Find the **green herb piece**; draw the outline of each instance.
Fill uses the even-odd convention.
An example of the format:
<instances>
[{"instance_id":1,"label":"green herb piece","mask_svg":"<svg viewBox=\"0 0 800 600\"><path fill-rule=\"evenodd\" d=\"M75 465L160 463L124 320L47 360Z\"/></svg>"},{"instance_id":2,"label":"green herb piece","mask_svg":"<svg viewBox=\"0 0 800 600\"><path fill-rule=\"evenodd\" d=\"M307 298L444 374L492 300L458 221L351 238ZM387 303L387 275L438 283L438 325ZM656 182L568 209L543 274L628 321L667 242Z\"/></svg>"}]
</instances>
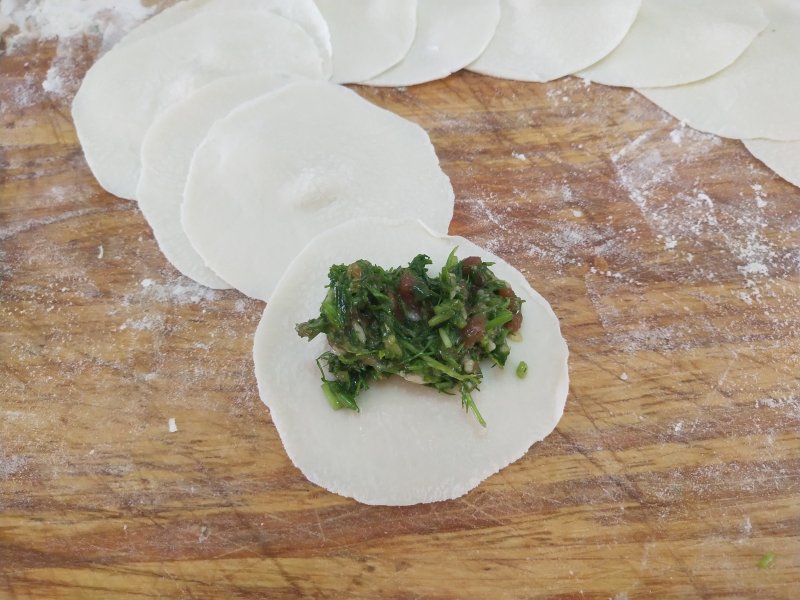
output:
<instances>
[{"instance_id":1,"label":"green herb piece","mask_svg":"<svg viewBox=\"0 0 800 600\"><path fill-rule=\"evenodd\" d=\"M322 390L332 408L358 410L357 396L368 388L371 382L397 375L445 393L460 392L463 410L473 413L481 425L487 426L472 397L482 381L481 361L488 360L494 365L504 366L511 350L506 339L519 331L522 321L521 307L523 302L503 280L498 279L490 269L492 265L474 256L459 261L453 249L439 275L431 278L426 269L433 261L421 253L405 267L386 269L361 259L349 265L334 265L330 268L328 290L317 317L296 325L297 334L310 340L324 332L332 349L318 357L317 363L322 379ZM524 362L516 368L519 377L522 366Z\"/></svg>"},{"instance_id":2,"label":"green herb piece","mask_svg":"<svg viewBox=\"0 0 800 600\"><path fill-rule=\"evenodd\" d=\"M776 554L770 551L763 555L758 561L756 566L760 569L765 569L769 568L773 565L776 558Z\"/></svg>"},{"instance_id":3,"label":"green herb piece","mask_svg":"<svg viewBox=\"0 0 800 600\"><path fill-rule=\"evenodd\" d=\"M516 370L516 374L518 378L523 379L526 377L528 370L528 366L525 361L521 361L518 365Z\"/></svg>"}]
</instances>

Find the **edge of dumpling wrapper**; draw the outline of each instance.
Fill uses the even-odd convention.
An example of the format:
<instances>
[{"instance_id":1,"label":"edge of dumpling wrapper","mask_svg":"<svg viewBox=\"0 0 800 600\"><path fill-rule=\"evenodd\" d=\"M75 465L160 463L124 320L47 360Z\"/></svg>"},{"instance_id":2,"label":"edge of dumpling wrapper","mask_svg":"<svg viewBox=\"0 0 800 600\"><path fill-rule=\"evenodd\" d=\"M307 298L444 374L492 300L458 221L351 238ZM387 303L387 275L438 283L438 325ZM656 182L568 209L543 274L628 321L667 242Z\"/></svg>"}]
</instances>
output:
<instances>
[{"instance_id":1,"label":"edge of dumpling wrapper","mask_svg":"<svg viewBox=\"0 0 800 600\"><path fill-rule=\"evenodd\" d=\"M357 219L331 229L311 241L287 268L261 319L254 340L254 362L260 397L269 409L288 456L310 481L335 493L372 505L405 505L454 499L468 492L485 479L523 456L533 444L551 434L562 416L568 391L568 351L556 316L548 302L529 285L523 275L507 263L462 237L438 235L417 220ZM459 256L478 255L495 263L493 270L524 299L523 341L513 345L507 369L485 369L484 386L474 397L489 426L484 430L471 415L465 415L457 398L393 378L374 386L360 397L361 413L330 410L320 389L320 377L314 359L327 345L322 335L310 343L296 335L294 325L318 313L330 265L364 258L387 267L405 264L421 251L433 258L432 272L440 267L450 250L457 245ZM530 365L526 379L517 379L512 366L522 359Z\"/></svg>"}]
</instances>

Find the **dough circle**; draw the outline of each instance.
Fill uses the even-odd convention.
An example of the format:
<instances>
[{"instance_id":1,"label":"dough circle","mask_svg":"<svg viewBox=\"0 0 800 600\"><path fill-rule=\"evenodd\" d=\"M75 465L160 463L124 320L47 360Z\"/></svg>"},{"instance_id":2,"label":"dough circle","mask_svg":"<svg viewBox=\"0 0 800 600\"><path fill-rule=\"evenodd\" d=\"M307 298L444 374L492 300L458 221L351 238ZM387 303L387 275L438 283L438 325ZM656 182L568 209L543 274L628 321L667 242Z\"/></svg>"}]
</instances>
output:
<instances>
[{"instance_id":1,"label":"dough circle","mask_svg":"<svg viewBox=\"0 0 800 600\"><path fill-rule=\"evenodd\" d=\"M757 139L743 140L745 146L752 155L781 177L796 186L800 187L800 141L780 141Z\"/></svg>"},{"instance_id":2,"label":"dough circle","mask_svg":"<svg viewBox=\"0 0 800 600\"><path fill-rule=\"evenodd\" d=\"M446 232L453 215L454 195L448 177L442 172L427 133L415 124L370 103L345 87L323 82L299 82L242 106L214 125L194 156L185 190L182 214L183 228L195 249L218 275L248 296L267 301L284 269L310 239L322 231L344 221L365 216L419 217L436 231Z\"/></svg>"},{"instance_id":3,"label":"dough circle","mask_svg":"<svg viewBox=\"0 0 800 600\"><path fill-rule=\"evenodd\" d=\"M622 41L635 19L642 0L518 0L501 0L501 18L494 37L483 54L467 68L472 71L492 76L523 81L544 82L565 76L587 67L606 56Z\"/></svg>"},{"instance_id":4,"label":"dough circle","mask_svg":"<svg viewBox=\"0 0 800 600\"><path fill-rule=\"evenodd\" d=\"M237 10L249 10L276 14L292 21L301 27L312 37L320 52L323 62L323 78L329 78L331 73L331 58L332 52L329 31L325 20L313 0L186 0L169 7L137 27L121 40L120 44L136 41L174 26L201 12L217 12Z\"/></svg>"},{"instance_id":5,"label":"dough circle","mask_svg":"<svg viewBox=\"0 0 800 600\"><path fill-rule=\"evenodd\" d=\"M184 189L194 152L204 139L212 125L242 103L280 88L293 80L290 76L272 73L253 73L217 80L201 88L184 100L171 106L158 115L146 134L142 146L142 170L136 193L139 207L153 230L153 234L166 258L183 274L202 284L215 289L231 287L208 267L194 249L183 230L180 220Z\"/></svg>"},{"instance_id":6,"label":"dough circle","mask_svg":"<svg viewBox=\"0 0 800 600\"><path fill-rule=\"evenodd\" d=\"M494 34L500 17L499 0L419 0L417 15L417 32L412 46L402 61L378 76L363 83L373 86L406 86L419 84L443 78L471 63L484 51Z\"/></svg>"},{"instance_id":7,"label":"dough circle","mask_svg":"<svg viewBox=\"0 0 800 600\"><path fill-rule=\"evenodd\" d=\"M331 80L336 83L357 83L373 78L400 62L410 49L415 36L417 0L316 0L317 5L328 25L333 53L333 66Z\"/></svg>"},{"instance_id":8,"label":"dough circle","mask_svg":"<svg viewBox=\"0 0 800 600\"><path fill-rule=\"evenodd\" d=\"M757 0L643 0L642 6L634 23L622 42L608 56L576 75L604 85L635 87L656 87L677 85L699 80L717 73L735 61L767 25L766 15Z\"/></svg>"},{"instance_id":9,"label":"dough circle","mask_svg":"<svg viewBox=\"0 0 800 600\"><path fill-rule=\"evenodd\" d=\"M254 362L260 395L268 408L289 457L310 481L338 494L373 505L407 505L458 498L501 469L522 457L532 444L545 438L556 426L563 412L568 389L567 346L560 333L559 322L548 303L533 290L519 271L464 238L436 235L418 221L354 220L322 234L309 243L288 267L265 311L254 338ZM324 335L310 342L297 336L294 325L318 314L330 265L364 258L385 267L404 265L418 253L427 253L433 260L432 273L439 269L454 246L461 258L474 255L495 263L493 270L524 299L522 341L514 343L507 368L486 368L484 382L474 398L488 425L485 429L462 410L458 396L450 396L396 378L375 384L359 398L361 412L331 410L323 395L315 359L328 346ZM515 377L515 365L523 359L530 366L526 379Z\"/></svg>"},{"instance_id":10,"label":"dough circle","mask_svg":"<svg viewBox=\"0 0 800 600\"><path fill-rule=\"evenodd\" d=\"M322 77L322 61L314 41L296 24L278 15L249 11L232 11L224 13L201 13L176 26L128 44L118 45L93 65L86 75L72 105L73 120L88 163L99 184L114 195L134 199L141 166L140 155L142 139L158 113L204 85L221 77L256 71L286 72L316 78Z\"/></svg>"},{"instance_id":11,"label":"dough circle","mask_svg":"<svg viewBox=\"0 0 800 600\"><path fill-rule=\"evenodd\" d=\"M746 51L728 68L704 80L685 85L666 88L639 88L641 93L670 114L696 129L725 137L742 139L761 138L784 141L800 140L800 63L800 3L795 0L760 0L769 22L768 27L760 33Z\"/></svg>"}]
</instances>

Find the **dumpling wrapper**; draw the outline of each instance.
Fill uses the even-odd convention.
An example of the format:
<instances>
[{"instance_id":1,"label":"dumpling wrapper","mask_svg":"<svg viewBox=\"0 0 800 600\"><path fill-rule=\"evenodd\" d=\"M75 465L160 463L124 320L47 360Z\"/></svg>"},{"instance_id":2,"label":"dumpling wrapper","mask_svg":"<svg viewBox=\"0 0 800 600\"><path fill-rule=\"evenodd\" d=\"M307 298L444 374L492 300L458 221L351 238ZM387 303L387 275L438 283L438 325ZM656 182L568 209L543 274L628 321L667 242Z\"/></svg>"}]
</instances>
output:
<instances>
[{"instance_id":1,"label":"dumpling wrapper","mask_svg":"<svg viewBox=\"0 0 800 600\"><path fill-rule=\"evenodd\" d=\"M477 486L481 481L523 456L532 445L552 432L563 414L568 388L568 348L560 333L559 321L547 302L531 288L521 273L499 258L463 238L436 235L418 221L355 220L328 231L313 240L289 266L266 309L255 335L254 360L260 396L268 408L290 459L310 481L330 491L372 505L407 505L457 498ZM315 358L329 347L323 334L310 342L295 333L295 324L317 316L326 292L328 270L332 264L348 264L362 258L387 268L405 265L418 253L428 254L434 262L429 272L438 272L454 246L459 257L477 256L495 263L494 273L509 283L523 300L522 342L510 342L511 354L505 369L484 367L484 381L473 397L488 425L483 429L472 414L463 412L459 395L448 395L395 377L375 384L358 398L361 412L331 409L323 394ZM524 380L514 375L518 361L525 361L530 368Z\"/></svg>"},{"instance_id":2,"label":"dumpling wrapper","mask_svg":"<svg viewBox=\"0 0 800 600\"><path fill-rule=\"evenodd\" d=\"M781 177L796 186L800 188L800 141L780 141L757 139L743 140L745 146L752 155Z\"/></svg>"},{"instance_id":3,"label":"dumpling wrapper","mask_svg":"<svg viewBox=\"0 0 800 600\"><path fill-rule=\"evenodd\" d=\"M136 41L179 24L201 12L216 12L238 10L260 11L276 14L294 22L304 29L313 39L319 49L323 62L323 78L328 78L331 73L331 43L327 24L313 0L186 0L167 8L163 11L134 29L120 41L120 44Z\"/></svg>"},{"instance_id":4,"label":"dumpling wrapper","mask_svg":"<svg viewBox=\"0 0 800 600\"><path fill-rule=\"evenodd\" d=\"M272 73L253 73L220 79L203 87L182 101L171 106L158 115L145 135L142 146L142 171L136 193L139 206L152 229L160 248L166 257L180 272L201 284L216 289L223 289L231 287L210 269L192 246L181 225L181 207L184 189L194 153L206 136L212 125L242 103L278 89L294 80L291 76Z\"/></svg>"},{"instance_id":5,"label":"dumpling wrapper","mask_svg":"<svg viewBox=\"0 0 800 600\"><path fill-rule=\"evenodd\" d=\"M622 42L605 59L576 74L592 81L607 85L635 87L647 87L672 86L692 82L711 76L733 63L767 25L767 19L759 3L754 0L643 0L638 16Z\"/></svg>"},{"instance_id":6,"label":"dumpling wrapper","mask_svg":"<svg viewBox=\"0 0 800 600\"><path fill-rule=\"evenodd\" d=\"M201 13L180 24L137 41L115 47L94 64L87 73L72 105L72 115L88 164L101 186L114 195L134 199L141 167L140 154L143 136L158 113L214 79L248 72L267 71L297 74L311 78L321 78L323 65L316 45L300 26L278 15L249 11L231 11L223 13Z\"/></svg>"},{"instance_id":7,"label":"dumpling wrapper","mask_svg":"<svg viewBox=\"0 0 800 600\"><path fill-rule=\"evenodd\" d=\"M622 41L635 19L642 0L509 0L501 0L501 18L494 37L485 51L468 69L481 74L522 81L546 82L574 73L591 65L609 54Z\"/></svg>"},{"instance_id":8,"label":"dumpling wrapper","mask_svg":"<svg viewBox=\"0 0 800 600\"><path fill-rule=\"evenodd\" d=\"M328 25L333 53L333 64L331 80L336 83L355 83L367 80L376 76L400 62L410 49L415 36L417 0L316 0L317 5Z\"/></svg>"},{"instance_id":9,"label":"dumpling wrapper","mask_svg":"<svg viewBox=\"0 0 800 600\"><path fill-rule=\"evenodd\" d=\"M758 138L787 141L800 139L800 41L800 4L794 0L760 0L770 24L734 63L722 71L704 80L685 85L666 88L638 88L639 92L673 116L696 129L725 137L741 139Z\"/></svg>"},{"instance_id":10,"label":"dumpling wrapper","mask_svg":"<svg viewBox=\"0 0 800 600\"><path fill-rule=\"evenodd\" d=\"M192 244L208 266L232 286L253 298L268 300L287 265L307 243L320 232L352 218L372 216L416 217L435 230L446 232L453 214L454 194L448 177L443 173L427 133L417 125L372 104L345 87L323 82L298 82L240 107L212 127L206 139L195 153L184 194L182 225Z\"/></svg>"},{"instance_id":11,"label":"dumpling wrapper","mask_svg":"<svg viewBox=\"0 0 800 600\"><path fill-rule=\"evenodd\" d=\"M417 14L417 27L416 36L410 49L402 61L387 71L363 83L374 86L406 86L419 84L443 78L471 63L484 51L495 32L500 16L500 0L419 0Z\"/></svg>"}]
</instances>

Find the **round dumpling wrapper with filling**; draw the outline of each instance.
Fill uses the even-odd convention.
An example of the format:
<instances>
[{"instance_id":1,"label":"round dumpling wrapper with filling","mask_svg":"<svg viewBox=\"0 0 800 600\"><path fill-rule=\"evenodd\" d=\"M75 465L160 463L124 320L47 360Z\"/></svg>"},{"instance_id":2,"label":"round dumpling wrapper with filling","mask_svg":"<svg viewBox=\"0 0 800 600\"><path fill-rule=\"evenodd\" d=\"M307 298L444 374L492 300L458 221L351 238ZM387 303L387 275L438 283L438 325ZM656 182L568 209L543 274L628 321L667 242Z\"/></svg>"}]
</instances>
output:
<instances>
[{"instance_id":1,"label":"round dumpling wrapper with filling","mask_svg":"<svg viewBox=\"0 0 800 600\"><path fill-rule=\"evenodd\" d=\"M545 82L565 76L587 67L609 54L622 40L633 23L642 0L505 0L501 0L501 17L494 37L482 55L468 67L471 71L502 78L525 81Z\"/></svg>"},{"instance_id":2,"label":"round dumpling wrapper with filling","mask_svg":"<svg viewBox=\"0 0 800 600\"><path fill-rule=\"evenodd\" d=\"M434 234L419 221L354 220L323 233L308 244L287 269L265 311L255 336L254 359L260 396L268 408L290 459L310 481L338 494L350 497L369 505L404 505L453 499L468 492L486 478L523 456L534 443L545 438L556 426L563 413L568 389L568 351L552 308L528 283L519 271L464 238ZM455 246L459 259L474 255L494 263L493 272L508 283L525 302L523 306L522 342L510 342L511 354L505 369L485 367L482 387L472 395L488 426L484 429L473 416L462 411L460 398L394 377L375 384L358 398L361 411L332 410L324 397L315 358L328 348L324 334L309 342L295 333L295 325L318 315L321 302L325 298L328 270L332 264L349 264L361 258L387 268L405 265L418 253L428 254L433 261L428 273L438 272ZM529 364L527 376L521 379L514 373L519 360Z\"/></svg>"},{"instance_id":3,"label":"round dumpling wrapper with filling","mask_svg":"<svg viewBox=\"0 0 800 600\"><path fill-rule=\"evenodd\" d=\"M258 11L232 11L223 13L201 13L175 26L128 44L119 45L105 55L88 71L72 104L72 116L87 162L101 186L114 195L134 199L141 167L140 153L143 137L155 118L162 110L183 99L202 86L216 79L248 72L267 71L295 74L311 78L321 78L323 63L316 45L300 26L282 17Z\"/></svg>"},{"instance_id":4,"label":"round dumpling wrapper with filling","mask_svg":"<svg viewBox=\"0 0 800 600\"><path fill-rule=\"evenodd\" d=\"M182 204L182 224L188 238L207 265L229 284L253 298L268 300L285 267L316 234L355 217L384 216L419 218L435 230L446 233L453 213L454 195L449 179L442 171L427 133L420 126L374 105L343 86L318 81L294 83L262 98L246 103L215 124L193 158Z\"/></svg>"},{"instance_id":5,"label":"round dumpling wrapper with filling","mask_svg":"<svg viewBox=\"0 0 800 600\"><path fill-rule=\"evenodd\" d=\"M323 77L328 78L331 72L331 43L327 24L313 0L186 0L169 7L137 27L121 40L120 44L130 43L172 27L201 12L216 12L238 10L252 10L273 13L293 21L305 30L312 38L320 51L323 62Z\"/></svg>"},{"instance_id":6,"label":"round dumpling wrapper with filling","mask_svg":"<svg viewBox=\"0 0 800 600\"><path fill-rule=\"evenodd\" d=\"M181 225L181 207L184 189L194 153L206 136L211 126L242 103L275 90L293 81L291 76L273 73L249 73L213 81L182 101L171 106L158 115L146 134L142 146L142 170L136 193L139 207L150 225L160 248L166 257L181 273L206 286L217 289L231 287L211 270L192 246Z\"/></svg>"},{"instance_id":7,"label":"round dumpling wrapper with filling","mask_svg":"<svg viewBox=\"0 0 800 600\"><path fill-rule=\"evenodd\" d=\"M699 80L717 73L735 61L768 23L758 0L643 0L639 13L629 32L613 52L578 75L595 82L607 85L635 87L656 87L677 85Z\"/></svg>"}]
</instances>

